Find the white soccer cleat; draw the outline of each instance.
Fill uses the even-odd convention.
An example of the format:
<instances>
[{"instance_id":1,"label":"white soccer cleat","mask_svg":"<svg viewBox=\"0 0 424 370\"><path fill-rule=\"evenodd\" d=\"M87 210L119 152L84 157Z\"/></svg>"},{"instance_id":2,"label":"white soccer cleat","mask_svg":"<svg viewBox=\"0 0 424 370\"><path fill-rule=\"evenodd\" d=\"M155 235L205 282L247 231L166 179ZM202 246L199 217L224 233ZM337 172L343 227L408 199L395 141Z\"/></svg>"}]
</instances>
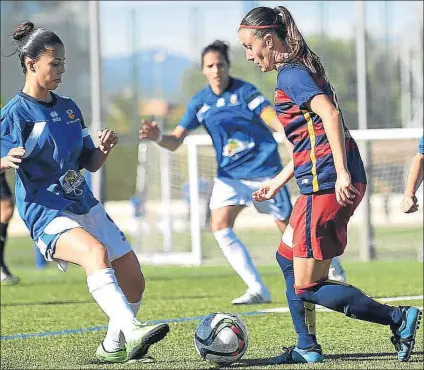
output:
<instances>
[{"instance_id":1,"label":"white soccer cleat","mask_svg":"<svg viewBox=\"0 0 424 370\"><path fill-rule=\"evenodd\" d=\"M333 259L329 269L328 278L331 280L342 282L346 282L347 280L346 274L342 266L338 257L333 258Z\"/></svg>"},{"instance_id":2,"label":"white soccer cleat","mask_svg":"<svg viewBox=\"0 0 424 370\"><path fill-rule=\"evenodd\" d=\"M1 282L1 286L12 285L18 284L20 280L19 279L19 278L10 273L6 266L5 268L1 268L0 273Z\"/></svg>"},{"instance_id":3,"label":"white soccer cleat","mask_svg":"<svg viewBox=\"0 0 424 370\"><path fill-rule=\"evenodd\" d=\"M231 302L234 305L243 305L256 304L271 303L271 295L270 293L267 289L266 291L260 292L254 292L248 291L240 297L235 299Z\"/></svg>"}]
</instances>

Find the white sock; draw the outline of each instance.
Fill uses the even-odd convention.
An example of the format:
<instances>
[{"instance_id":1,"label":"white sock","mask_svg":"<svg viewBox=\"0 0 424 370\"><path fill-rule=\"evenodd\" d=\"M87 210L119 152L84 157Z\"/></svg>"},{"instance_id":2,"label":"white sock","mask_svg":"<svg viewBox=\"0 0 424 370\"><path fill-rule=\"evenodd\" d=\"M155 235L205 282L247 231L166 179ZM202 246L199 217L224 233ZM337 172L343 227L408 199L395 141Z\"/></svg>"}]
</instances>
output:
<instances>
[{"instance_id":1,"label":"white sock","mask_svg":"<svg viewBox=\"0 0 424 370\"><path fill-rule=\"evenodd\" d=\"M113 268L107 268L98 271L87 277L87 284L90 292L95 300L111 321L116 321L126 337L134 330L136 324L140 323L135 317L133 310L122 291L117 282Z\"/></svg>"},{"instance_id":2,"label":"white sock","mask_svg":"<svg viewBox=\"0 0 424 370\"><path fill-rule=\"evenodd\" d=\"M119 322L114 321L110 320L109 323L107 332L105 337L103 341L103 345L104 349L108 352L115 352L121 350L125 348L125 337L120 328ZM140 302L130 303L135 316L136 316L141 306L142 300L138 301Z\"/></svg>"},{"instance_id":3,"label":"white sock","mask_svg":"<svg viewBox=\"0 0 424 370\"><path fill-rule=\"evenodd\" d=\"M225 228L214 232L214 236L219 246L222 250L229 263L246 284L251 291L256 292L268 291L254 265L249 253L244 245L237 237L231 228Z\"/></svg>"}]
</instances>

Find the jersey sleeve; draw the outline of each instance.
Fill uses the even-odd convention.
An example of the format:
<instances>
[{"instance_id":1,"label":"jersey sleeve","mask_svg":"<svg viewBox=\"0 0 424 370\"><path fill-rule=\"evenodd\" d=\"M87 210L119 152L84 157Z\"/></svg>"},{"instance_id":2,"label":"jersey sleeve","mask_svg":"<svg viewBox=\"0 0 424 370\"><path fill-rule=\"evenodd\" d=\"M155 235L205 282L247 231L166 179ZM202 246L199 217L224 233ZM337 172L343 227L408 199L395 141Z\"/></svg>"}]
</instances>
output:
<instances>
[{"instance_id":1,"label":"jersey sleeve","mask_svg":"<svg viewBox=\"0 0 424 370\"><path fill-rule=\"evenodd\" d=\"M317 85L308 71L303 68L295 67L287 67L280 71L277 78L278 86L281 90L285 92L290 99L299 107L305 106L306 103L315 96L324 93Z\"/></svg>"},{"instance_id":2,"label":"jersey sleeve","mask_svg":"<svg viewBox=\"0 0 424 370\"><path fill-rule=\"evenodd\" d=\"M187 106L186 110L178 125L188 130L192 130L200 126L201 122L203 121L204 115L204 109L199 98L195 96L190 101Z\"/></svg>"},{"instance_id":3,"label":"jersey sleeve","mask_svg":"<svg viewBox=\"0 0 424 370\"><path fill-rule=\"evenodd\" d=\"M252 111L256 116L260 117L262 113L272 104L266 98L254 85L246 84L244 88L244 98L250 111Z\"/></svg>"},{"instance_id":4,"label":"jersey sleeve","mask_svg":"<svg viewBox=\"0 0 424 370\"><path fill-rule=\"evenodd\" d=\"M422 136L419 142L418 147L418 153L424 155L424 136Z\"/></svg>"},{"instance_id":5,"label":"jersey sleeve","mask_svg":"<svg viewBox=\"0 0 424 370\"><path fill-rule=\"evenodd\" d=\"M0 125L1 131L0 141L1 153L2 158L6 156L12 148L15 148L21 146L23 147L23 138L21 130L17 122L16 124L11 117L7 115L1 117Z\"/></svg>"},{"instance_id":6,"label":"jersey sleeve","mask_svg":"<svg viewBox=\"0 0 424 370\"><path fill-rule=\"evenodd\" d=\"M79 158L79 162L86 162L88 156L91 155L92 150L96 148L96 147L92 139L88 129L85 124L82 114L82 113L78 106L74 103L75 109L75 111L80 119L81 130L82 130L83 143L80 156Z\"/></svg>"}]
</instances>

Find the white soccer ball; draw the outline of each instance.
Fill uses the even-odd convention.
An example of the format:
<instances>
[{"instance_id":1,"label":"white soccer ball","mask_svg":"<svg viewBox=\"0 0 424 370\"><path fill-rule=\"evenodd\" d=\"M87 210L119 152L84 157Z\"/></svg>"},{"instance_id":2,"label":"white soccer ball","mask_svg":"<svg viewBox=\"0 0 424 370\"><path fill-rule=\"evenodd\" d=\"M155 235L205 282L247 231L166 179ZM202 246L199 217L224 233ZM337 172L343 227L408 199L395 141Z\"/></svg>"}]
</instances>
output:
<instances>
[{"instance_id":1,"label":"white soccer ball","mask_svg":"<svg viewBox=\"0 0 424 370\"><path fill-rule=\"evenodd\" d=\"M242 320L237 315L225 313L212 313L202 320L196 330L194 340L196 349L202 359L210 363L220 366L232 364L240 359L246 351L248 346L248 331Z\"/></svg>"}]
</instances>

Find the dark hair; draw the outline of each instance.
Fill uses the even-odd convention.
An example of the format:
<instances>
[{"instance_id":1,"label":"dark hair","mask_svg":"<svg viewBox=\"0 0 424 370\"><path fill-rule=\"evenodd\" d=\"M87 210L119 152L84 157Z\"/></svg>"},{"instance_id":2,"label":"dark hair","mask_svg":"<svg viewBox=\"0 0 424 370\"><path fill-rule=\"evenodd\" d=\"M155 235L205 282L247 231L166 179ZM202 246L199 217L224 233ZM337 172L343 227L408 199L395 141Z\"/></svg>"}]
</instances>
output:
<instances>
[{"instance_id":1,"label":"dark hair","mask_svg":"<svg viewBox=\"0 0 424 370\"><path fill-rule=\"evenodd\" d=\"M207 46L202 50L201 57L201 65L203 69L203 62L204 56L208 53L212 51L217 52L224 57L224 58L227 62L229 66L230 65L229 54L228 56L229 47L228 43L224 42L225 41L216 40L211 44Z\"/></svg>"},{"instance_id":2,"label":"dark hair","mask_svg":"<svg viewBox=\"0 0 424 370\"><path fill-rule=\"evenodd\" d=\"M267 34L272 33L276 34L279 39L287 44L288 50L288 56L284 62L287 63L297 61L304 65L313 73L323 77L325 76L325 70L321 63L319 58L308 46L302 35L298 29L292 16L288 10L284 6L279 6L273 9L268 7L258 7L253 9L247 13L241 22L241 25L252 26L274 26L271 28L252 29L253 35L257 38L261 39ZM279 28L275 26L282 26Z\"/></svg>"},{"instance_id":3,"label":"dark hair","mask_svg":"<svg viewBox=\"0 0 424 370\"><path fill-rule=\"evenodd\" d=\"M18 46L17 50L12 55L18 52L18 54L24 75L27 71L25 64L25 57L28 57L34 60L38 60L41 54L47 50L53 48L57 44L63 44L60 38L53 32L45 28L39 27L41 28L35 27L33 23L29 21L25 21L16 28L10 35L10 36Z\"/></svg>"}]
</instances>

